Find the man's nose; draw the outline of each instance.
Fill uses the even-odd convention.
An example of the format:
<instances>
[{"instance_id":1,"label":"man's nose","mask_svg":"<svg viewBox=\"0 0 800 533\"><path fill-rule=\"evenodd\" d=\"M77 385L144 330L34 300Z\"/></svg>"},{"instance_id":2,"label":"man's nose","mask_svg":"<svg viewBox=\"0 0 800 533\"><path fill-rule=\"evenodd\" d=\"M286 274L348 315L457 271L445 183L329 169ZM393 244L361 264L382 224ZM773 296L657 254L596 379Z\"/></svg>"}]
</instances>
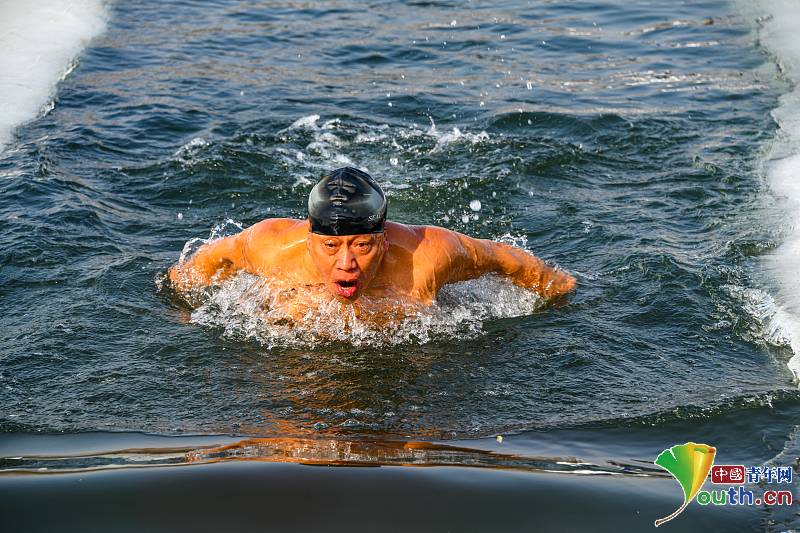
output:
<instances>
[{"instance_id":1,"label":"man's nose","mask_svg":"<svg viewBox=\"0 0 800 533\"><path fill-rule=\"evenodd\" d=\"M353 270L357 268L357 263L354 255L348 246L343 246L337 255L336 266L338 268L345 271L349 271Z\"/></svg>"}]
</instances>

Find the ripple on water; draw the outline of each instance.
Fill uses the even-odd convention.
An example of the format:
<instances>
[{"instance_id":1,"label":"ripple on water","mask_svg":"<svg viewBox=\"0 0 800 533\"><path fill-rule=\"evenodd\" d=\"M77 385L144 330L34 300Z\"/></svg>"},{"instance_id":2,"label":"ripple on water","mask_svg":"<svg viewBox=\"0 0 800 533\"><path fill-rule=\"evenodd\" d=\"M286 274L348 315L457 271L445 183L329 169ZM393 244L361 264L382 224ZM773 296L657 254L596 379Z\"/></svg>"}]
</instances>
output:
<instances>
[{"instance_id":1,"label":"ripple on water","mask_svg":"<svg viewBox=\"0 0 800 533\"><path fill-rule=\"evenodd\" d=\"M747 276L749 261L777 237L752 213L763 188L752 163L776 129L768 113L778 99L780 74L754 46L751 28L724 3L594 3L512 2L429 2L373 4L368 11L348 1L333 10L225 0L211 3L109 3L108 31L87 48L76 68L62 81L54 108L41 119L17 129L18 144L0 157L3 231L0 235L0 304L4 321L0 334L0 431L85 430L201 431L283 435L302 429L316 434L357 436L382 431L419 438L488 435L507 429L557 428L604 421L625 431L627 419L652 416L648 427L692 419L709 420L749 405L745 400L789 386L785 344L771 334L772 304ZM542 311L529 295L492 277L446 288L432 309L415 310L387 333L334 306L322 307L308 324L291 327L269 312L274 289L245 274L202 296L192 315L154 295L152 277L176 260L182 244L218 221L234 219L246 226L269 216L303 217L308 190L322 172L346 164L368 169L387 188L392 219L413 224L435 224L489 239L507 233L530 241L521 245L582 275L579 289L569 307ZM242 229L230 221L211 238Z\"/></svg>"}]
</instances>

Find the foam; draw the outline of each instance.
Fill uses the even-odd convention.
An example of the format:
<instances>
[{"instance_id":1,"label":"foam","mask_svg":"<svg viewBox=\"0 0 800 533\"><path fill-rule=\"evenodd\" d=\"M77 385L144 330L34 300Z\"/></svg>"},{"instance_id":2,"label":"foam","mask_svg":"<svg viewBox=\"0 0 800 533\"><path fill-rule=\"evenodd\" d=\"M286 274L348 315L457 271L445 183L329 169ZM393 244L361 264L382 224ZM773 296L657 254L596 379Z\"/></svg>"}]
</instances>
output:
<instances>
[{"instance_id":1,"label":"foam","mask_svg":"<svg viewBox=\"0 0 800 533\"><path fill-rule=\"evenodd\" d=\"M778 107L771 113L779 126L778 134L765 160L765 171L768 184L783 205L787 220L787 235L783 243L768 260L768 266L779 284L777 293L778 311L776 315L779 319L783 330L788 334L794 355L788 363L796 377L800 379L800 280L797 275L800 270L800 42L797 38L797 24L800 19L800 3L793 0L760 0L744 10L761 14L759 36L761 44L773 54L781 70L795 85L791 91L780 98Z\"/></svg>"},{"instance_id":2,"label":"foam","mask_svg":"<svg viewBox=\"0 0 800 533\"><path fill-rule=\"evenodd\" d=\"M0 151L11 141L14 128L47 112L53 107L52 98L57 84L69 74L76 65L75 59L91 38L101 33L105 27L105 10L101 0L38 0L34 2L0 1L0 89Z\"/></svg>"},{"instance_id":3,"label":"foam","mask_svg":"<svg viewBox=\"0 0 800 533\"><path fill-rule=\"evenodd\" d=\"M748 334L749 340L762 341L779 347L791 345L791 335L786 331L787 315L783 310L777 306L772 296L762 290L734 285L724 285L720 287L735 301L754 322L753 326Z\"/></svg>"},{"instance_id":4,"label":"foam","mask_svg":"<svg viewBox=\"0 0 800 533\"><path fill-rule=\"evenodd\" d=\"M252 340L268 347L317 347L341 342L355 346L386 346L402 344L424 344L435 340L473 338L481 334L486 320L530 315L541 308L544 302L535 292L520 288L496 276L488 275L478 279L446 286L440 293L437 302L430 306L417 306L400 302L371 301L362 297L359 301L359 313L350 305L342 304L324 293L324 289L301 289L283 290L262 278L245 273L241 273L202 295L189 298L200 304L192 314L192 321L204 326L220 329L225 337L243 340ZM290 300L294 302L308 301L303 315L290 318L282 311L280 302Z\"/></svg>"}]
</instances>

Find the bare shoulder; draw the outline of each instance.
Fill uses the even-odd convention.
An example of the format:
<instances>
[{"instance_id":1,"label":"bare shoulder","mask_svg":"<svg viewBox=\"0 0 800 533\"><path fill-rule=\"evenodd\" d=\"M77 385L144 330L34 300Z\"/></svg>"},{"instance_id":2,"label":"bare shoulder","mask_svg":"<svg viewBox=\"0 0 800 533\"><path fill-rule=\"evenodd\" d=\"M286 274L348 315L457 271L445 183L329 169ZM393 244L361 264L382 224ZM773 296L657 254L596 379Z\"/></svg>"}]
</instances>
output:
<instances>
[{"instance_id":1,"label":"bare shoulder","mask_svg":"<svg viewBox=\"0 0 800 533\"><path fill-rule=\"evenodd\" d=\"M416 278L420 280L428 280L437 285L448 276L447 272L463 259L466 251L460 239L460 234L447 229L435 226L413 226L387 222L386 230L391 246L390 250L394 250L396 255L404 255L409 263L413 268Z\"/></svg>"},{"instance_id":2,"label":"bare shoulder","mask_svg":"<svg viewBox=\"0 0 800 533\"><path fill-rule=\"evenodd\" d=\"M252 270L263 271L268 269L277 260L281 260L278 256L295 248L291 244L305 242L308 230L308 222L303 220L276 218L261 221L244 230L241 235L244 254Z\"/></svg>"},{"instance_id":3,"label":"bare shoulder","mask_svg":"<svg viewBox=\"0 0 800 533\"><path fill-rule=\"evenodd\" d=\"M308 230L308 222L303 220L280 218L274 218L272 219L266 219L251 226L244 231L243 235L247 240L248 244L260 247L276 244L278 245L305 237Z\"/></svg>"},{"instance_id":4,"label":"bare shoulder","mask_svg":"<svg viewBox=\"0 0 800 533\"><path fill-rule=\"evenodd\" d=\"M437 266L442 266L449 268L454 260L465 252L463 244L462 235L457 232L444 228L436 226L420 226L418 231L422 232L424 238L420 247L420 251L422 255L426 256L431 260L435 258Z\"/></svg>"},{"instance_id":5,"label":"bare shoulder","mask_svg":"<svg viewBox=\"0 0 800 533\"><path fill-rule=\"evenodd\" d=\"M409 225L392 222L386 222L386 233L389 240L390 244L402 247L413 252L415 251L426 252L433 248L441 250L459 245L458 233L436 226Z\"/></svg>"}]
</instances>

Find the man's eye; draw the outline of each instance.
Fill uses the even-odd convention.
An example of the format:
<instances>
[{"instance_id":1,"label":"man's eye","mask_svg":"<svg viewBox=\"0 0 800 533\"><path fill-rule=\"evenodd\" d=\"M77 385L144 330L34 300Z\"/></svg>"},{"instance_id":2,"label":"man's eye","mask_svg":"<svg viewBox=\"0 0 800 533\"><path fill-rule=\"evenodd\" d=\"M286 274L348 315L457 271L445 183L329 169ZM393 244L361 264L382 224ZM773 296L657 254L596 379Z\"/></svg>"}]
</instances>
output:
<instances>
[{"instance_id":1,"label":"man's eye","mask_svg":"<svg viewBox=\"0 0 800 533\"><path fill-rule=\"evenodd\" d=\"M324 246L329 249L335 248L335 244L330 242L326 242L325 244L324 242Z\"/></svg>"}]
</instances>

